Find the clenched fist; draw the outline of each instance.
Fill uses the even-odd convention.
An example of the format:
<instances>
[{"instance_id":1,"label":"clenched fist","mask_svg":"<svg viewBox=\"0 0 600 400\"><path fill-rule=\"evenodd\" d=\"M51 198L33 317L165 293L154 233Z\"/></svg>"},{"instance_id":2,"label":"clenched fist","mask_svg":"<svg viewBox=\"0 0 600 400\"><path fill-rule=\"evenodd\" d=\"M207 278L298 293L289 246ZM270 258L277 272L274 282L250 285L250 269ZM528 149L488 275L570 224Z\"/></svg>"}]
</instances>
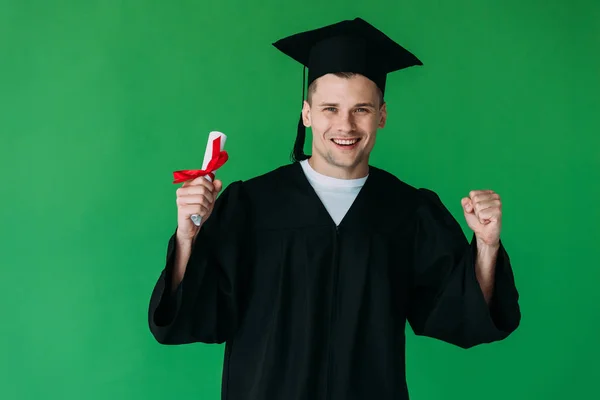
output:
<instances>
[{"instance_id":1,"label":"clenched fist","mask_svg":"<svg viewBox=\"0 0 600 400\"><path fill-rule=\"evenodd\" d=\"M499 194L491 190L475 190L470 192L468 197L463 198L461 201L467 224L473 230L478 241L486 245L495 246L499 245L502 219L502 203Z\"/></svg>"},{"instance_id":2,"label":"clenched fist","mask_svg":"<svg viewBox=\"0 0 600 400\"><path fill-rule=\"evenodd\" d=\"M176 202L178 209L178 215L177 238L179 241L186 242L193 241L200 228L193 223L191 216L195 214L202 216L202 225L209 218L213 210L215 201L222 188L222 182L216 179L213 183L202 176L193 180L185 182L176 192L177 197Z\"/></svg>"}]
</instances>

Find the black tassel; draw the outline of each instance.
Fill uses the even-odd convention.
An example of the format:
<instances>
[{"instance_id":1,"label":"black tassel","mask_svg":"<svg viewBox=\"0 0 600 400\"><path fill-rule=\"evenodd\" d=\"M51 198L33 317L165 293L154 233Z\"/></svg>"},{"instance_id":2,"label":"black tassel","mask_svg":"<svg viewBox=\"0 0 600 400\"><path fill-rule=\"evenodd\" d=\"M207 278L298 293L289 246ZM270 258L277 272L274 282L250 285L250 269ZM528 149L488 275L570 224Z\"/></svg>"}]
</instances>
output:
<instances>
[{"instance_id":1,"label":"black tassel","mask_svg":"<svg viewBox=\"0 0 600 400\"><path fill-rule=\"evenodd\" d=\"M306 128L303 123L302 112L301 112L299 120L297 129L297 133L294 145L291 158L293 162L297 162L302 161L309 158L304 152L304 147L306 136ZM306 67L303 67L303 74L302 97L301 110L304 103L305 92L306 78Z\"/></svg>"},{"instance_id":2,"label":"black tassel","mask_svg":"<svg viewBox=\"0 0 600 400\"><path fill-rule=\"evenodd\" d=\"M306 129L303 123L302 119L302 115L301 113L299 120L297 131L297 134L294 146L292 160L294 162L298 162L307 159L308 157L304 152L304 147L306 135Z\"/></svg>"}]
</instances>

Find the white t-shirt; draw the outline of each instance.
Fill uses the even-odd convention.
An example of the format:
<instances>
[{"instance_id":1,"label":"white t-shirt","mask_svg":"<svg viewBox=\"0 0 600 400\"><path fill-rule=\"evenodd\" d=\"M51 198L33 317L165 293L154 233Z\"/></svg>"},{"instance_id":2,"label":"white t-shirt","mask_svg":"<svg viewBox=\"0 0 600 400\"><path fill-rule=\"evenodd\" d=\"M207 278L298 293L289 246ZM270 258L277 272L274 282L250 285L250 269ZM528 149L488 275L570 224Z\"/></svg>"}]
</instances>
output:
<instances>
[{"instance_id":1,"label":"white t-shirt","mask_svg":"<svg viewBox=\"0 0 600 400\"><path fill-rule=\"evenodd\" d=\"M321 200L337 226L346 214L368 177L368 176L357 179L340 179L327 176L319 173L312 168L307 160L300 161L300 163L308 180Z\"/></svg>"}]
</instances>

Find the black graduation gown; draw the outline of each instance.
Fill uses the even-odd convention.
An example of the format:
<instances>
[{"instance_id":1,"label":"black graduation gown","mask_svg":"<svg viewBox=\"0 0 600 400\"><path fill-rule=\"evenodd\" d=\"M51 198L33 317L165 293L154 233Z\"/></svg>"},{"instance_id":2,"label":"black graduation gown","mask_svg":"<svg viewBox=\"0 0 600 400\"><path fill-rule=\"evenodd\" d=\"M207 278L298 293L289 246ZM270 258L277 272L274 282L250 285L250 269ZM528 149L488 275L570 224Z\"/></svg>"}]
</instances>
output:
<instances>
[{"instance_id":1,"label":"black graduation gown","mask_svg":"<svg viewBox=\"0 0 600 400\"><path fill-rule=\"evenodd\" d=\"M228 186L218 198L214 211L199 233L183 280L174 294L169 295L170 273L174 258L174 237L169 240L166 265L152 293L149 310L150 331L161 344L208 343L226 343L221 398L231 400L365 400L409 399L405 379L405 328L407 320L417 335L424 335L466 348L503 339L516 329L520 321L518 296L508 255L502 245L497 260L494 299L488 308L474 274L475 240L468 242L461 228L433 191L411 187L385 171L371 167L368 179L341 223L337 227L306 178L299 163L293 163L244 182L238 181Z\"/></svg>"}]
</instances>

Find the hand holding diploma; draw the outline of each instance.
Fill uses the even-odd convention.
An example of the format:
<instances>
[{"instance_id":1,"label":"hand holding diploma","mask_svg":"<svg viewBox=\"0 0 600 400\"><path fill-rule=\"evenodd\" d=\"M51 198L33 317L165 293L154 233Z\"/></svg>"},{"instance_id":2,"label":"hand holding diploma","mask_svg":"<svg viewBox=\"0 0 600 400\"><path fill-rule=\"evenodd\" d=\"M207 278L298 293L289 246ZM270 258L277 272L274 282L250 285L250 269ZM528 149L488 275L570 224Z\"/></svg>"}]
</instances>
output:
<instances>
[{"instance_id":1,"label":"hand holding diploma","mask_svg":"<svg viewBox=\"0 0 600 400\"><path fill-rule=\"evenodd\" d=\"M210 215L213 209L215 200L222 187L222 182L215 179L214 172L227 161L229 155L223 150L227 137L221 132L211 132L209 138L201 170L182 170L174 172L174 183L184 183L181 187L177 189L178 225L178 238L186 240L193 240L201 225Z\"/></svg>"}]
</instances>

